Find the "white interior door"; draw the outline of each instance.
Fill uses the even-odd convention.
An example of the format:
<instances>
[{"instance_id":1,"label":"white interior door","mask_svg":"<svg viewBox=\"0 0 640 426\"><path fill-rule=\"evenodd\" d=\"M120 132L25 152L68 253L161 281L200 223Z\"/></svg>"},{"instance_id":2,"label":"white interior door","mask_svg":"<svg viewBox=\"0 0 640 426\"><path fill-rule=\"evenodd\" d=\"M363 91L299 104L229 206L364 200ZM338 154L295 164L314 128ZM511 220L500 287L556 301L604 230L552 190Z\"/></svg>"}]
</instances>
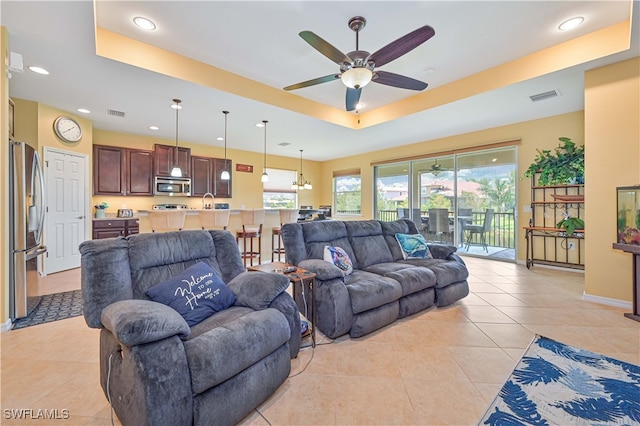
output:
<instances>
[{"instance_id":1,"label":"white interior door","mask_svg":"<svg viewBox=\"0 0 640 426\"><path fill-rule=\"evenodd\" d=\"M45 228L45 243L48 249L46 258L44 272L48 274L79 267L80 261L79 244L86 240L87 218L87 190L86 173L88 160L86 156L73 153L45 148L45 158L46 196L47 202Z\"/></svg>"}]
</instances>

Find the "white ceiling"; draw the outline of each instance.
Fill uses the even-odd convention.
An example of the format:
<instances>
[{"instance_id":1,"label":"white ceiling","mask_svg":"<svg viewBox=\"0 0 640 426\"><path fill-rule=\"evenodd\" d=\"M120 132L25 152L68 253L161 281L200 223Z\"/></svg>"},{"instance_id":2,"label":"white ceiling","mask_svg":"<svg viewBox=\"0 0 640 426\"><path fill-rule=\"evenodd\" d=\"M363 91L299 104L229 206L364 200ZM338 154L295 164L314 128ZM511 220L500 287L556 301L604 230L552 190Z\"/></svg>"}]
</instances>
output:
<instances>
[{"instance_id":1,"label":"white ceiling","mask_svg":"<svg viewBox=\"0 0 640 426\"><path fill-rule=\"evenodd\" d=\"M220 146L224 120L221 110L229 110L228 147L261 152L264 133L254 124L268 119L268 153L296 157L303 148L305 159L320 161L583 109L584 98L584 70L639 55L638 5L635 1L632 49L621 53L360 130L349 129L299 113L151 72L95 55L94 7L92 1L1 1L0 18L10 35L10 50L24 55L25 73L12 73L9 96L36 101L76 114L76 108L88 108L94 128L175 139L175 112L169 107L174 97L184 101L180 116L180 140ZM360 32L360 49L372 52L420 26L431 25L437 33L432 39L381 69L428 82L429 90L570 39L629 19L629 1L554 1L410 1L96 1L97 24L105 29L157 46L277 88L338 72L338 67L297 36L303 29L312 31L345 53L355 50L355 33L346 26L351 16L365 16L368 25ZM339 80L290 92L344 111L345 88ZM412 91L372 83L363 89L364 112L417 94ZM558 23L575 16L585 16L585 23L573 32L558 32ZM134 16L145 16L156 22L158 30L144 33L131 23ZM558 89L562 96L533 104L528 95ZM40 76L25 69L34 64L50 70L50 76ZM126 112L125 118L109 116L108 109ZM158 131L148 130L150 125L160 126ZM283 142L292 144L286 147L277 145Z\"/></svg>"}]
</instances>

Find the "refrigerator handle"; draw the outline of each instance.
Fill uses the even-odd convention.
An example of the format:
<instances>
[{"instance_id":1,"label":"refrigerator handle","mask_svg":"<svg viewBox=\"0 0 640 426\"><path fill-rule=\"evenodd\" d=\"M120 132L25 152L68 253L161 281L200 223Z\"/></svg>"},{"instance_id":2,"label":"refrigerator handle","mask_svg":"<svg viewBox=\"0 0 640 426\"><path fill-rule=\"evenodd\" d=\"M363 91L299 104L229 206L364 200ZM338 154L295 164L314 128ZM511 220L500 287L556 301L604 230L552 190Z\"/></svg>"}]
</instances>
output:
<instances>
[{"instance_id":1,"label":"refrigerator handle","mask_svg":"<svg viewBox=\"0 0 640 426\"><path fill-rule=\"evenodd\" d=\"M31 179L32 186L31 191L35 198L39 197L40 211L40 217L38 218L37 227L35 230L35 237L37 244L41 244L42 240L42 234L45 216L45 200L44 179L42 165L38 153L34 151L34 159L32 167L32 181ZM36 174L38 176L39 182L39 194L36 195L34 191ZM33 207L37 210L37 207L34 202L33 206L30 206L29 210Z\"/></svg>"}]
</instances>

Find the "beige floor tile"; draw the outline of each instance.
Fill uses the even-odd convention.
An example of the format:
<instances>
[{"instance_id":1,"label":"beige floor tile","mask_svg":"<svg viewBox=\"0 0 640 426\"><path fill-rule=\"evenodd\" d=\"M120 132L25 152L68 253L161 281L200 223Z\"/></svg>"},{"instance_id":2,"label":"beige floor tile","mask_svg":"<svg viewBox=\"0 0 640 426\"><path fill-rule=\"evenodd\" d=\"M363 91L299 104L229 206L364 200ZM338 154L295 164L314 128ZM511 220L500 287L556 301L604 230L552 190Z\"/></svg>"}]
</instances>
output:
<instances>
[{"instance_id":1,"label":"beige floor tile","mask_svg":"<svg viewBox=\"0 0 640 426\"><path fill-rule=\"evenodd\" d=\"M336 345L336 357L337 359L336 374L342 376L351 376L374 377L384 376L389 377L400 377L400 373L397 362L394 357L394 350L395 345L386 343L369 342L364 338L341 342Z\"/></svg>"},{"instance_id":2,"label":"beige floor tile","mask_svg":"<svg viewBox=\"0 0 640 426\"><path fill-rule=\"evenodd\" d=\"M413 342L417 346L423 346L427 347L436 346L457 346L480 347L496 347L494 342L489 339L475 324L469 323L460 323L437 321L424 323L421 338Z\"/></svg>"},{"instance_id":3,"label":"beige floor tile","mask_svg":"<svg viewBox=\"0 0 640 426\"><path fill-rule=\"evenodd\" d=\"M516 297L509 294L503 293L478 293L477 295L482 299L491 305L498 307L507 306L526 306L526 303Z\"/></svg>"},{"instance_id":4,"label":"beige floor tile","mask_svg":"<svg viewBox=\"0 0 640 426\"><path fill-rule=\"evenodd\" d=\"M491 306L464 306L463 309L465 316L475 323L505 323L503 324L515 323L515 321L495 307Z\"/></svg>"},{"instance_id":5,"label":"beige floor tile","mask_svg":"<svg viewBox=\"0 0 640 426\"><path fill-rule=\"evenodd\" d=\"M491 403L492 403L502 387L502 384L486 383L473 383L473 385L476 389L481 397L485 402L487 408Z\"/></svg>"},{"instance_id":6,"label":"beige floor tile","mask_svg":"<svg viewBox=\"0 0 640 426\"><path fill-rule=\"evenodd\" d=\"M496 324L480 323L476 325L498 346L504 349L509 348L515 348L524 349L528 347L535 336L533 333L519 324Z\"/></svg>"},{"instance_id":7,"label":"beige floor tile","mask_svg":"<svg viewBox=\"0 0 640 426\"><path fill-rule=\"evenodd\" d=\"M416 346L407 348L397 348L395 352L395 356L397 360L401 376L404 380L445 381L467 381L465 374L449 351L448 347L432 347Z\"/></svg>"},{"instance_id":8,"label":"beige floor tile","mask_svg":"<svg viewBox=\"0 0 640 426\"><path fill-rule=\"evenodd\" d=\"M500 348L481 348L455 347L450 349L451 353L463 370L469 381L474 382L503 384L506 379L517 363Z\"/></svg>"},{"instance_id":9,"label":"beige floor tile","mask_svg":"<svg viewBox=\"0 0 640 426\"><path fill-rule=\"evenodd\" d=\"M500 293L504 291L495 286L486 282L469 282L469 287L471 292L476 293Z\"/></svg>"},{"instance_id":10,"label":"beige floor tile","mask_svg":"<svg viewBox=\"0 0 640 426\"><path fill-rule=\"evenodd\" d=\"M415 414L416 424L425 425L469 425L476 424L486 409L487 403L472 384L467 381L461 382L427 382L416 380L404 380Z\"/></svg>"},{"instance_id":11,"label":"beige floor tile","mask_svg":"<svg viewBox=\"0 0 640 426\"><path fill-rule=\"evenodd\" d=\"M461 300L457 302L459 305L472 306L470 305L481 306L490 306L488 305L490 304L480 297L478 295L482 293L474 294L476 293L470 293L468 296Z\"/></svg>"}]
</instances>

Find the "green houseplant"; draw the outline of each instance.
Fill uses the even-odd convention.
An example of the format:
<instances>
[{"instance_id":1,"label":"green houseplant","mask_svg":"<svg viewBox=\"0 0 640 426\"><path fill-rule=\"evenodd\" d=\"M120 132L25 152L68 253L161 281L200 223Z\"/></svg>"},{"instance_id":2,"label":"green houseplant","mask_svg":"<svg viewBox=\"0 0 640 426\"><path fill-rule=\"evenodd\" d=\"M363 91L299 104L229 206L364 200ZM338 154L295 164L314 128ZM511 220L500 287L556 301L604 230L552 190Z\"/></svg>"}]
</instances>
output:
<instances>
[{"instance_id":1,"label":"green houseplant","mask_svg":"<svg viewBox=\"0 0 640 426\"><path fill-rule=\"evenodd\" d=\"M536 173L540 173L537 184L541 186L558 185L584 182L584 146L577 146L570 138L564 137L559 138L561 143L553 150L537 150L538 153L533 162L525 172L524 176L529 178L533 177Z\"/></svg>"},{"instance_id":2,"label":"green houseplant","mask_svg":"<svg viewBox=\"0 0 640 426\"><path fill-rule=\"evenodd\" d=\"M585 223L583 219L576 217L572 217L566 212L562 212L563 219L558 222L556 226L558 228L564 229L567 235L568 236L572 236L576 230L584 230L585 226Z\"/></svg>"}]
</instances>

